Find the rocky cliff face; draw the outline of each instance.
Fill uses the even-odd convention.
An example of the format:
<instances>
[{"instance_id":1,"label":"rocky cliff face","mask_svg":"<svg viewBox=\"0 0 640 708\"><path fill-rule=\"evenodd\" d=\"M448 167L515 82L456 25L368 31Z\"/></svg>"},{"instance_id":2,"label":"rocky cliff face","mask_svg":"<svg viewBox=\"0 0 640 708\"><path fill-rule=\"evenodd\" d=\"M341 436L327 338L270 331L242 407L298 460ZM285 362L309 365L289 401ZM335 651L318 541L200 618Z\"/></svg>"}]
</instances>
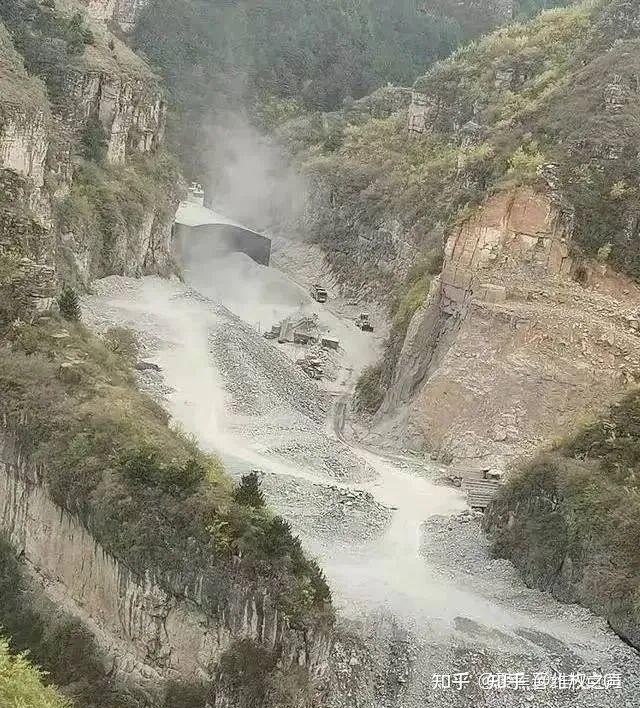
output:
<instances>
[{"instance_id":1,"label":"rocky cliff face","mask_svg":"<svg viewBox=\"0 0 640 708\"><path fill-rule=\"evenodd\" d=\"M427 302L412 319L380 417L394 413L396 422L406 426L408 442L429 449L438 459L476 461L488 466L501 465L513 457L531 451L541 442L572 425L589 411L597 410L627 385L635 381L640 371L638 307L640 303L640 289L625 278L612 273L603 265L573 260L570 254L571 217L548 195L521 188L492 198L447 238L443 273L434 281Z\"/></svg>"},{"instance_id":2,"label":"rocky cliff face","mask_svg":"<svg viewBox=\"0 0 640 708\"><path fill-rule=\"evenodd\" d=\"M306 197L301 208L289 209L293 218L275 228L284 239L289 239L292 232L304 234L321 246L339 286L347 297L380 299L394 281L402 279L415 259L416 242L420 237L420 229L408 230L399 213L385 205L372 186L371 193L359 194L357 190L366 188L371 169L343 157L336 145L344 142L345 134L350 132L360 140L358 147L366 150L368 146L367 133L360 133L373 121L379 121L381 125L396 118L401 112L403 125L406 119L406 110L411 101L411 91L406 88L387 86L335 113L325 114L320 130L315 115L305 115L287 122L278 129L276 138L293 152L299 154L305 174ZM377 155L376 169L386 162L383 156ZM389 136L390 150L397 147L395 137ZM299 179L295 183L299 190Z\"/></svg>"},{"instance_id":3,"label":"rocky cliff face","mask_svg":"<svg viewBox=\"0 0 640 708\"><path fill-rule=\"evenodd\" d=\"M44 86L40 81L28 75L5 27L0 22L0 54L3 59L3 72L0 78L0 196L0 260L5 284L11 283L12 294L17 304L7 315L12 316L24 309L28 311L48 309L55 290L55 276L51 254L52 248L50 235L51 213L49 201L43 191L45 176L45 166L52 120ZM2 288L4 304L9 302L9 293Z\"/></svg>"},{"instance_id":4,"label":"rocky cliff face","mask_svg":"<svg viewBox=\"0 0 640 708\"><path fill-rule=\"evenodd\" d=\"M115 20L126 33L131 30L140 11L147 5L149 0L79 0L85 6L89 15L95 19L103 21L111 20Z\"/></svg>"},{"instance_id":5,"label":"rocky cliff face","mask_svg":"<svg viewBox=\"0 0 640 708\"><path fill-rule=\"evenodd\" d=\"M124 76L104 71L91 70L87 72L75 72L66 78L63 90L70 98L70 108L64 111L63 117L66 125L79 131L91 117L95 116L105 132L106 146L106 159L109 164L121 165L137 154L152 153L161 146L165 128L166 106L163 91L154 76Z\"/></svg>"},{"instance_id":6,"label":"rocky cliff face","mask_svg":"<svg viewBox=\"0 0 640 708\"><path fill-rule=\"evenodd\" d=\"M240 640L250 640L268 651L277 653L281 667L286 672L297 666L305 670L313 681L325 672L330 647L329 636L294 630L287 618L270 599L267 589L257 589L236 582L232 593L221 596L214 612L204 608L200 584L185 588L178 594L167 593L150 577L137 577L100 547L78 519L53 503L41 482L38 469L24 457L10 435L3 433L0 449L0 532L7 535L27 565L30 573L64 611L86 623L103 651L116 687L142 692L148 705L160 705L167 680L197 683L215 679L221 686L216 695L216 705L235 705L233 695L224 693L225 677L219 666L222 655Z\"/></svg>"},{"instance_id":7,"label":"rocky cliff face","mask_svg":"<svg viewBox=\"0 0 640 708\"><path fill-rule=\"evenodd\" d=\"M0 99L0 178L5 188L1 204L3 225L21 223L20 228L3 228L2 254L23 265L13 271L28 269L44 278L46 267L49 281L39 298L23 292L20 301L34 300L34 310L43 308L62 280L87 284L93 277L110 273L169 273L173 269L171 251L171 226L177 201L175 172L165 168L162 153L167 104L159 80L136 55L108 32L102 24L88 24L83 31L88 42L81 54L67 54L54 68L42 62L37 49L27 43L24 57L15 50L9 31L0 24L0 53L9 70L3 78ZM47 26L64 27L66 20L62 10L42 8L27 23L18 8L12 4L5 11L11 29L35 35ZM91 2L88 9L97 18L120 7L114 2ZM39 72L40 81L25 69L25 63ZM24 278L16 272L15 289ZM58 46L53 38L50 51Z\"/></svg>"},{"instance_id":8,"label":"rocky cliff face","mask_svg":"<svg viewBox=\"0 0 640 708\"><path fill-rule=\"evenodd\" d=\"M324 217L312 212L308 229L330 253L334 272L360 296L387 301L392 321L391 336L381 365L368 380L374 403L385 397L374 426L444 460L477 460L483 464L501 464L576 423L635 380L637 374L638 226L637 156L640 137L634 117L638 103L638 4L617 0L611 3L577 4L537 15L527 23L510 25L456 52L415 82L408 111L399 109L344 132L339 146L317 144L305 163L323 201ZM434 254L443 252L442 272L433 277L438 268Z\"/></svg>"},{"instance_id":9,"label":"rocky cliff face","mask_svg":"<svg viewBox=\"0 0 640 708\"><path fill-rule=\"evenodd\" d=\"M0 136L0 163L4 169L10 170L27 179L32 183L35 189L40 189L44 182L44 161L47 153L48 143L48 126L44 109L31 116L19 111L11 115L7 115L3 124Z\"/></svg>"}]
</instances>

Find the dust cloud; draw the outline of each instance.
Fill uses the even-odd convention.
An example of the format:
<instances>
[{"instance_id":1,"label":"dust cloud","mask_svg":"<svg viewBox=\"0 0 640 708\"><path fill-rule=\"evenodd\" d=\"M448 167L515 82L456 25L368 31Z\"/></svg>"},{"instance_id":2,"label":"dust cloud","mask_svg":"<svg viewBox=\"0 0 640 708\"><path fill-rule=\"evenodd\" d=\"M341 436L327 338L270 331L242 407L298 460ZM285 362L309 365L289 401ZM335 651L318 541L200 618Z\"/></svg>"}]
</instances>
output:
<instances>
[{"instance_id":1,"label":"dust cloud","mask_svg":"<svg viewBox=\"0 0 640 708\"><path fill-rule=\"evenodd\" d=\"M205 179L205 206L251 228L264 232L293 230L304 210L307 191L306 181L292 166L283 148L250 124L243 114L230 112L223 115L209 131L210 157L210 170Z\"/></svg>"},{"instance_id":2,"label":"dust cloud","mask_svg":"<svg viewBox=\"0 0 640 708\"><path fill-rule=\"evenodd\" d=\"M259 264L243 253L229 253L221 257L209 257L201 244L197 253L199 257L190 257L188 250L185 255L185 275L192 286L213 300L221 303L247 323L262 331L269 328L311 302L309 294L279 271Z\"/></svg>"}]
</instances>

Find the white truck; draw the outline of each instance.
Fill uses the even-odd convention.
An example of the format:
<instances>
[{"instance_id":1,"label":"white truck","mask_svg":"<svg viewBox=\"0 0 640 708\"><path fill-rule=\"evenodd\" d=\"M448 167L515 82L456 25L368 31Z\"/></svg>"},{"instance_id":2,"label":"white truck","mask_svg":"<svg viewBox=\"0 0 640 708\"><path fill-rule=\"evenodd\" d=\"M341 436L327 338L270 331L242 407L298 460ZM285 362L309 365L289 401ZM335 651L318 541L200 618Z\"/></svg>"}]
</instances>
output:
<instances>
[{"instance_id":1,"label":"white truck","mask_svg":"<svg viewBox=\"0 0 640 708\"><path fill-rule=\"evenodd\" d=\"M310 290L311 297L318 302L323 303L327 301L328 295L326 289L316 283Z\"/></svg>"}]
</instances>

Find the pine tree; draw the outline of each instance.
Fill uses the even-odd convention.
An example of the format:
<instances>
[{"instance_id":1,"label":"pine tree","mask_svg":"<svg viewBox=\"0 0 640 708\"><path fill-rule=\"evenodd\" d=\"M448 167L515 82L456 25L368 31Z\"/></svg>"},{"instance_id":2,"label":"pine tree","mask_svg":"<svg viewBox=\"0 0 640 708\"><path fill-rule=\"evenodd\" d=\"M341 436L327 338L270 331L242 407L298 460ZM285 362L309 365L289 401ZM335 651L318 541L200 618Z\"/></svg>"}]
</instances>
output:
<instances>
[{"instance_id":1,"label":"pine tree","mask_svg":"<svg viewBox=\"0 0 640 708\"><path fill-rule=\"evenodd\" d=\"M81 318L81 313L79 301L79 298L75 290L65 285L58 299L58 304L61 315L67 320L72 321L79 321Z\"/></svg>"},{"instance_id":2,"label":"pine tree","mask_svg":"<svg viewBox=\"0 0 640 708\"><path fill-rule=\"evenodd\" d=\"M264 496L261 489L261 483L257 472L253 471L243 476L241 481L235 488L233 495L236 502L245 506L256 508L262 508L265 504Z\"/></svg>"}]
</instances>

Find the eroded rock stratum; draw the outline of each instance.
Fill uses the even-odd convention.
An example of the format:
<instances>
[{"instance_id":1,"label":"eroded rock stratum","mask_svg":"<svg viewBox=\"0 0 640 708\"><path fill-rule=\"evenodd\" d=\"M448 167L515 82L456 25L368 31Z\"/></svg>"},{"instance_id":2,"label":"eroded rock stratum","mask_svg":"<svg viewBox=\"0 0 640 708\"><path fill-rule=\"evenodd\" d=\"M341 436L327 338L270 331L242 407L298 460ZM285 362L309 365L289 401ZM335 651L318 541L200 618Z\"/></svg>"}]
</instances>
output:
<instances>
[{"instance_id":1,"label":"eroded rock stratum","mask_svg":"<svg viewBox=\"0 0 640 708\"><path fill-rule=\"evenodd\" d=\"M571 218L552 197L526 188L498 194L477 210L474 216L450 233L446 243L443 273L434 281L428 299L412 320L382 412L400 411L396 418L409 426L409 439L447 460L478 460L490 467L536 447L539 443L574 425L590 411L599 410L616 393L635 381L640 364L638 349L640 292L635 284L602 264L571 257Z\"/></svg>"}]
</instances>

